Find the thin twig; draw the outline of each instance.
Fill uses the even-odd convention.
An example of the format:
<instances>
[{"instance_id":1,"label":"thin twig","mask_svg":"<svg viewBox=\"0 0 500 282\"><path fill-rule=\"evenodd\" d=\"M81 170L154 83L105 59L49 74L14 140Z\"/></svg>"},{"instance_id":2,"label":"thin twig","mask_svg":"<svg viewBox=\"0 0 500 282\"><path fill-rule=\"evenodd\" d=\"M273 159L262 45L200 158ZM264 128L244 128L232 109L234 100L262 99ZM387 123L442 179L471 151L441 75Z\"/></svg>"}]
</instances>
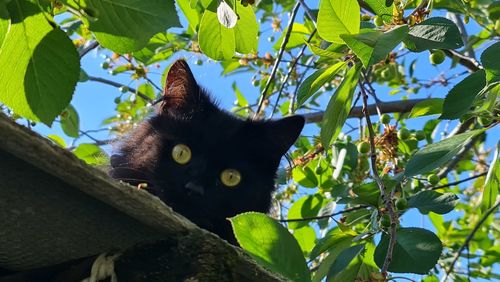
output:
<instances>
[{"instance_id":1,"label":"thin twig","mask_svg":"<svg viewBox=\"0 0 500 282\"><path fill-rule=\"evenodd\" d=\"M476 61L476 60L467 56L461 54L456 51L452 50L443 50L447 56L451 58L455 57L459 59L458 62L470 70L474 72L484 68Z\"/></svg>"},{"instance_id":2,"label":"thin twig","mask_svg":"<svg viewBox=\"0 0 500 282\"><path fill-rule=\"evenodd\" d=\"M305 11L305 12L309 18L313 21L314 25L316 26L317 19L315 15L314 15L312 11L306 4L304 0L299 0L300 3Z\"/></svg>"},{"instance_id":3,"label":"thin twig","mask_svg":"<svg viewBox=\"0 0 500 282\"><path fill-rule=\"evenodd\" d=\"M470 242L473 238L475 234L479 229L480 227L486 220L489 216L491 214L497 209L500 204L500 201L497 201L495 205L485 212L479 221L474 227L473 229L459 249L455 255L453 260L449 267L446 271L446 274L442 281L446 281L448 277L452 271L462 252Z\"/></svg>"},{"instance_id":4,"label":"thin twig","mask_svg":"<svg viewBox=\"0 0 500 282\"><path fill-rule=\"evenodd\" d=\"M292 11L285 36L279 50L278 55L274 64L270 75L267 80L266 84L261 94L258 104L257 109L254 116L256 117L259 115L271 84L276 74L282 57L291 34L292 29L294 21L300 6L300 2L297 2Z\"/></svg>"},{"instance_id":5,"label":"thin twig","mask_svg":"<svg viewBox=\"0 0 500 282\"><path fill-rule=\"evenodd\" d=\"M410 100L385 102L376 103L382 113L406 113L411 111L415 105L428 99L414 99ZM317 112L304 114L303 115L306 120L306 123L313 123L321 121L325 112L322 111ZM354 107L350 113L348 117L351 118L362 118L364 115L362 107ZM368 110L370 113L374 113L377 111L375 103L368 105Z\"/></svg>"},{"instance_id":6,"label":"thin twig","mask_svg":"<svg viewBox=\"0 0 500 282\"><path fill-rule=\"evenodd\" d=\"M430 190L435 190L449 187L463 183L474 179L482 177L487 175L487 172L483 172L483 173L478 174L461 180L453 182L448 183L448 184L432 187L431 186Z\"/></svg>"},{"instance_id":7,"label":"thin twig","mask_svg":"<svg viewBox=\"0 0 500 282\"><path fill-rule=\"evenodd\" d=\"M390 238L386 256L381 270L382 275L386 278L387 274L388 268L392 260L392 255L396 241L396 230L398 218L393 206L392 201L387 192L385 186L378 173L377 166L377 158L375 144L375 135L369 113L367 101L368 97L364 87L364 84L360 82L359 84L362 95L363 101L363 110L369 133L370 146L371 168L374 178L380 190L382 199L385 205L385 207L390 217L390 225L389 236Z\"/></svg>"},{"instance_id":8,"label":"thin twig","mask_svg":"<svg viewBox=\"0 0 500 282\"><path fill-rule=\"evenodd\" d=\"M292 222L303 221L318 220L323 219L330 218L334 216L350 212L361 209L367 208L370 206L366 205L360 205L354 207L348 208L338 212L326 215L313 217L309 217L290 219L281 219L278 221L283 222Z\"/></svg>"},{"instance_id":9,"label":"thin twig","mask_svg":"<svg viewBox=\"0 0 500 282\"><path fill-rule=\"evenodd\" d=\"M146 101L150 103L153 103L154 101L143 93L135 89L117 82L98 77L88 76L88 80L102 83L113 86L118 88L121 87L127 87L128 92L130 92L136 94Z\"/></svg>"},{"instance_id":10,"label":"thin twig","mask_svg":"<svg viewBox=\"0 0 500 282\"><path fill-rule=\"evenodd\" d=\"M100 44L96 41L93 41L90 43L79 52L79 57L81 58L83 57L92 50L98 47L99 45Z\"/></svg>"},{"instance_id":11,"label":"thin twig","mask_svg":"<svg viewBox=\"0 0 500 282\"><path fill-rule=\"evenodd\" d=\"M294 70L299 59L301 58L305 51L308 45L306 44L305 43L297 55L292 62L292 64L289 69L282 83L279 91L277 97L275 104L271 113L270 118L272 118L276 109L283 91L287 82ZM307 40L307 44L308 43L312 40L316 32L316 28L311 34Z\"/></svg>"},{"instance_id":12,"label":"thin twig","mask_svg":"<svg viewBox=\"0 0 500 282\"><path fill-rule=\"evenodd\" d=\"M474 145L481 135L479 135L474 137L468 141L467 142L459 153L443 168L437 173L438 178L443 178L447 176L462 159L470 150Z\"/></svg>"}]
</instances>

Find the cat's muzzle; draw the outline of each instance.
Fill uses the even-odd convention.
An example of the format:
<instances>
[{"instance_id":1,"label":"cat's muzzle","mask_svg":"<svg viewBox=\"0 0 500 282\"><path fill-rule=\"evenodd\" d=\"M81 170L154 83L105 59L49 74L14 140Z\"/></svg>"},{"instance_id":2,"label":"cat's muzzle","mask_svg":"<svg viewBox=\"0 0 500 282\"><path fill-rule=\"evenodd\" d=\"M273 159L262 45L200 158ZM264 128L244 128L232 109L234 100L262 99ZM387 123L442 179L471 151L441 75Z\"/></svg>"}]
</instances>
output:
<instances>
[{"instance_id":1,"label":"cat's muzzle","mask_svg":"<svg viewBox=\"0 0 500 282\"><path fill-rule=\"evenodd\" d=\"M203 195L204 193L204 187L200 185L193 182L188 182L185 186L186 189L188 189L188 191L197 193L198 194Z\"/></svg>"}]
</instances>

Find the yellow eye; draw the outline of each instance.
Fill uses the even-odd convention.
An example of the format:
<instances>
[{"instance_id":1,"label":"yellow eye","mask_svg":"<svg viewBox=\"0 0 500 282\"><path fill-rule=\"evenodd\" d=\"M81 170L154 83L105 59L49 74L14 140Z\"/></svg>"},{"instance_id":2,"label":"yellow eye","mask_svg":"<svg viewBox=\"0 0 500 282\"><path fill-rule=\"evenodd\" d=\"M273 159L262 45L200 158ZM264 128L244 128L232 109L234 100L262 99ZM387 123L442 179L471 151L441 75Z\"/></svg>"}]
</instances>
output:
<instances>
[{"instance_id":1,"label":"yellow eye","mask_svg":"<svg viewBox=\"0 0 500 282\"><path fill-rule=\"evenodd\" d=\"M177 163L182 164L186 164L190 161L192 156L190 148L187 145L183 144L178 144L172 148L172 157Z\"/></svg>"},{"instance_id":2,"label":"yellow eye","mask_svg":"<svg viewBox=\"0 0 500 282\"><path fill-rule=\"evenodd\" d=\"M240 172L234 169L227 169L221 172L220 178L223 184L228 187L234 187L239 184L241 180L241 176Z\"/></svg>"}]
</instances>

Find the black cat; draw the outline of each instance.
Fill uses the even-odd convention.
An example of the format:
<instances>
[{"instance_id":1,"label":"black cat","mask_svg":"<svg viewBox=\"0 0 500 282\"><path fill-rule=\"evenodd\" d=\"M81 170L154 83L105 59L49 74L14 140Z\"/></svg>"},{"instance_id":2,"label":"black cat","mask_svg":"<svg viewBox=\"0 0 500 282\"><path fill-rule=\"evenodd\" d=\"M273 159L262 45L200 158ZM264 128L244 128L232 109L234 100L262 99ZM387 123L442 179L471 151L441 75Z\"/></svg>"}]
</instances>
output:
<instances>
[{"instance_id":1,"label":"black cat","mask_svg":"<svg viewBox=\"0 0 500 282\"><path fill-rule=\"evenodd\" d=\"M147 190L157 196L176 211L201 227L210 230L231 243L237 244L227 218L248 211L268 212L271 202L271 194L274 189L274 178L281 158L297 138L304 125L304 119L300 116L293 116L273 121L263 121L243 120L219 109L210 98L206 91L197 84L189 67L184 60L178 60L171 67L168 74L162 102L157 111L156 115L141 124L119 147L118 153L111 158L111 176L132 184L147 183Z\"/></svg>"}]
</instances>

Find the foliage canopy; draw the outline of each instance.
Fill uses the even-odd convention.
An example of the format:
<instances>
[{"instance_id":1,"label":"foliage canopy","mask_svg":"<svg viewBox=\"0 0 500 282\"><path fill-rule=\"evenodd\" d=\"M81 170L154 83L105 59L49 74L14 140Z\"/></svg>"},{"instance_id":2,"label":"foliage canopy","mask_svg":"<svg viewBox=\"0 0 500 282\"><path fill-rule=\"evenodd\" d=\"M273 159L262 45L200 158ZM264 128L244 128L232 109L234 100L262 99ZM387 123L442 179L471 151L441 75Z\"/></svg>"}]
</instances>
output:
<instances>
[{"instance_id":1,"label":"foliage canopy","mask_svg":"<svg viewBox=\"0 0 500 282\"><path fill-rule=\"evenodd\" d=\"M98 81L119 88L121 95L115 98L116 114L102 122L115 135L124 134L149 113L161 90L149 76L149 72L181 51L195 53L200 65L208 58L219 62L224 74L253 73L252 83L259 88L260 96L253 102L234 83L235 105L232 112L243 117L303 114L312 126L297 142L286 166L280 171L275 214L245 213L230 219L241 246L260 263L294 281L381 281L395 278L394 273L421 273L423 281L438 281L437 276L451 276L458 281L468 278L500 279L493 265L500 261L499 222L493 217L499 204L498 193L500 179L498 138L500 78L500 2L481 0L458 1L452 0L417 1L407 0L323 0L307 5L304 1L196 0L152 0L148 1L116 0L0 0L0 107L14 118L51 125L57 120L66 135L74 139L78 146L67 146L60 136L48 135L53 142L68 148L90 165L100 165L107 162L101 142L78 144L77 140L90 134L80 130L78 112L70 103L77 82ZM96 47L105 56L101 66L109 71L111 79L91 76L80 67L80 59ZM135 89L115 82L112 77L123 72L141 84ZM413 226L414 213L408 211L417 211L433 225L433 231ZM419 68L434 68L427 63L429 54L432 65L440 65L442 73L433 78ZM280 35L271 47L258 38L269 33ZM392 102L383 102L382 95L391 97ZM455 217L442 217L453 210ZM391 115L381 122L382 113ZM360 120L356 126L350 124L355 119Z\"/></svg>"}]
</instances>

